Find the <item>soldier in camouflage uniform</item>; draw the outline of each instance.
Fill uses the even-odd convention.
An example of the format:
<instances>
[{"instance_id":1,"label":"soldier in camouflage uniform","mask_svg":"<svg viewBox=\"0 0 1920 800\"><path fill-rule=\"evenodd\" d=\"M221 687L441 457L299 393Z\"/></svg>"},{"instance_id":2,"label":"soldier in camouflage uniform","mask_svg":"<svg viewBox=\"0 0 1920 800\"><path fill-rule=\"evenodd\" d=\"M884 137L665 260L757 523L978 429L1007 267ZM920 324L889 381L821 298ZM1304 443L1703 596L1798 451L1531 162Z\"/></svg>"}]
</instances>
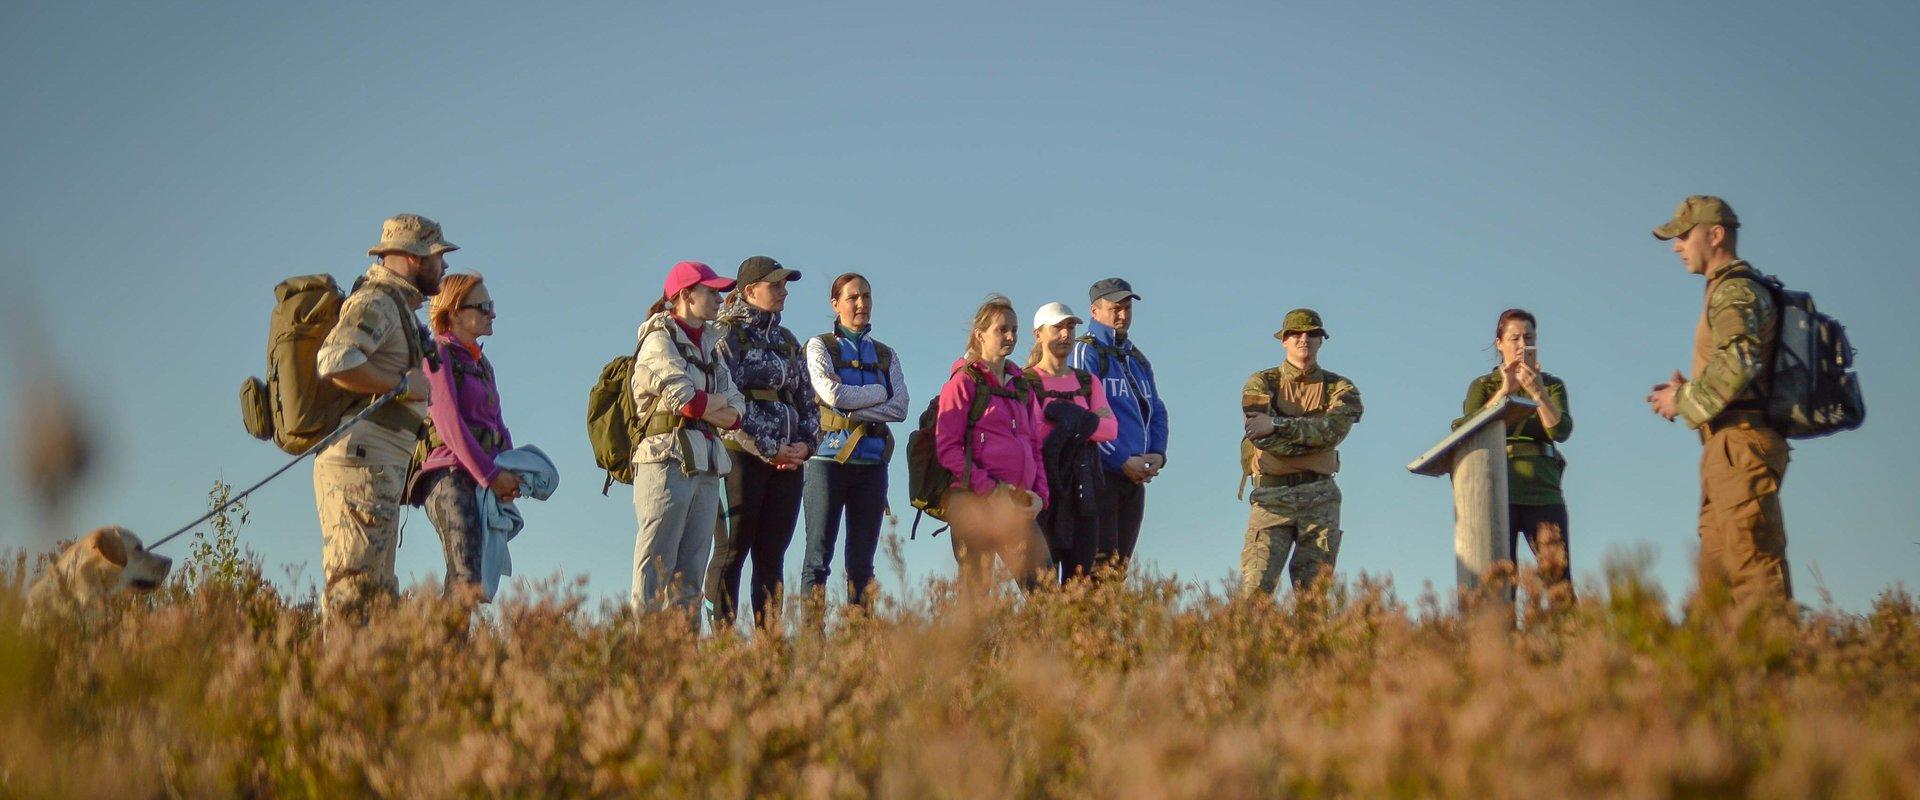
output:
<instances>
[{"instance_id":1,"label":"soldier in camouflage uniform","mask_svg":"<svg viewBox=\"0 0 1920 800\"><path fill-rule=\"evenodd\" d=\"M444 254L459 248L444 240L439 224L420 215L404 214L385 220L381 239L368 253L382 260L370 266L363 280L342 306L339 320L317 351L317 373L348 391L373 400L405 382L406 390L315 456L314 483L323 538L324 608L329 618L364 625L371 601L398 593L395 565L406 475L426 413L430 390L421 365L428 339L414 312L436 291L445 270Z\"/></svg>"},{"instance_id":2,"label":"soldier in camouflage uniform","mask_svg":"<svg viewBox=\"0 0 1920 800\"><path fill-rule=\"evenodd\" d=\"M1361 397L1351 380L1320 368L1316 355L1327 336L1319 313L1305 307L1288 312L1276 337L1284 343L1288 357L1282 365L1252 374L1243 387L1244 438L1241 449L1243 473L1253 480L1252 508L1241 560L1241 597L1272 596L1283 566L1297 592L1334 569L1342 534L1339 525L1341 495L1333 477L1339 468L1338 446L1362 415Z\"/></svg>"},{"instance_id":3,"label":"soldier in camouflage uniform","mask_svg":"<svg viewBox=\"0 0 1920 800\"><path fill-rule=\"evenodd\" d=\"M1692 195L1681 202L1670 221L1652 231L1656 239L1669 240L1690 273L1706 277L1705 301L1694 339L1691 381L1676 370L1668 381L1655 385L1647 400L1654 413L1670 421L1680 418L1702 438L1699 576L1702 595L1711 600L1730 594L1736 602L1791 599L1785 527L1778 495L1790 457L1784 437L1767 424L1765 406L1777 333L1777 311L1771 291L1757 280L1758 273L1736 254L1738 218L1722 198Z\"/></svg>"}]
</instances>

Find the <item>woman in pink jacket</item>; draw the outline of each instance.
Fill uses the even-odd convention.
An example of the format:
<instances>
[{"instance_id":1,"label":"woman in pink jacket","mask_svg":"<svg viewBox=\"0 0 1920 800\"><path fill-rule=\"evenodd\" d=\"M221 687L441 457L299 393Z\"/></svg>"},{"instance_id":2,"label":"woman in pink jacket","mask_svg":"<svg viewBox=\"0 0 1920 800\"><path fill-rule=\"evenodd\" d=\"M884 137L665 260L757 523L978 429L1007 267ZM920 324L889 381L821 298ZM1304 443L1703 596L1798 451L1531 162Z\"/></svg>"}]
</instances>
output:
<instances>
[{"instance_id":1,"label":"woman in pink jacket","mask_svg":"<svg viewBox=\"0 0 1920 800\"><path fill-rule=\"evenodd\" d=\"M1023 588L1032 589L1053 569L1047 544L1034 519L1046 503L1048 487L1041 459L1041 430L1033 412L1021 369L1007 360L1015 345L1019 322L1009 299L992 294L974 315L965 355L955 362L937 401L935 436L937 460L955 475L955 483L945 499L962 585L977 592L993 582L993 559L997 556Z\"/></svg>"}]
</instances>

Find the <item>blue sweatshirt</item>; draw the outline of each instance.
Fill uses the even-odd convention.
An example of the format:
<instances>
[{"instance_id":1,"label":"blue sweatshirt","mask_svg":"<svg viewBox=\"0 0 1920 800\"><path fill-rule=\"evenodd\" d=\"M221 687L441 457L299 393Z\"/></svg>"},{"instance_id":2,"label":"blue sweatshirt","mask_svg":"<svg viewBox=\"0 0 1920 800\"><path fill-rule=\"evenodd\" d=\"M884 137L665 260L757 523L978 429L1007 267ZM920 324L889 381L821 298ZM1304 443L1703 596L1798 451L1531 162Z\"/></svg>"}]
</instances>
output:
<instances>
[{"instance_id":1,"label":"blue sweatshirt","mask_svg":"<svg viewBox=\"0 0 1920 800\"><path fill-rule=\"evenodd\" d=\"M1118 433L1112 441L1100 444L1102 465L1108 472L1120 472L1125 462L1133 456L1147 454L1165 455L1168 436L1167 411L1157 391L1151 366L1134 348L1130 341L1115 343L1116 333L1112 328L1096 321L1088 321L1088 335L1101 344L1120 351L1110 359L1103 356L1100 350L1086 342L1076 342L1068 361L1069 366L1089 371L1101 379L1112 411L1118 424Z\"/></svg>"}]
</instances>

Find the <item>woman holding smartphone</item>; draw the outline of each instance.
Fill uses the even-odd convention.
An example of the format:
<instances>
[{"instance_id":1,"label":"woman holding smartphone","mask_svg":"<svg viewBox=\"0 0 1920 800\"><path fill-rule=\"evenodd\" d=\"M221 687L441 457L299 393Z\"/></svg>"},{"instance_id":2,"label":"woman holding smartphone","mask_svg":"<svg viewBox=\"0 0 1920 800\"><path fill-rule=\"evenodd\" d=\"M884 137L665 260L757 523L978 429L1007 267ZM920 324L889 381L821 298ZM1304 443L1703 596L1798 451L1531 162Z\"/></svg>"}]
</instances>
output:
<instances>
[{"instance_id":1,"label":"woman holding smartphone","mask_svg":"<svg viewBox=\"0 0 1920 800\"><path fill-rule=\"evenodd\" d=\"M1538 563L1551 603L1564 606L1574 598L1570 577L1569 518L1561 487L1566 462L1559 446L1571 435L1573 424L1565 382L1539 369L1535 316L1525 310L1516 308L1503 311L1498 318L1494 345L1498 359L1497 367L1469 383L1462 420L1513 395L1538 402L1538 412L1508 429L1509 549L1512 553L1523 534Z\"/></svg>"}]
</instances>

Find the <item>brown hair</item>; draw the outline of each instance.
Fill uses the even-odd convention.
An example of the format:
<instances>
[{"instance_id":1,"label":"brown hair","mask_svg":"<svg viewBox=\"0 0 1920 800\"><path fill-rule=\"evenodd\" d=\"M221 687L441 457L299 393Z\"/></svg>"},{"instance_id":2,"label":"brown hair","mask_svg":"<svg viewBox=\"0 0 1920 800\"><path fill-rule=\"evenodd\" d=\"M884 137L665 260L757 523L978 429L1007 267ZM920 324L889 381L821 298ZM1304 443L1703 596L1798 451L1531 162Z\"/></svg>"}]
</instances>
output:
<instances>
[{"instance_id":1,"label":"brown hair","mask_svg":"<svg viewBox=\"0 0 1920 800\"><path fill-rule=\"evenodd\" d=\"M1003 295L996 293L988 295L974 315L969 331L967 342L963 355L966 360L970 362L980 358L974 349L978 332L986 329L999 315L1004 314L1014 319L1014 325L1018 325L1018 317L1010 299Z\"/></svg>"},{"instance_id":2,"label":"brown hair","mask_svg":"<svg viewBox=\"0 0 1920 800\"><path fill-rule=\"evenodd\" d=\"M839 293L845 285L855 280L866 282L871 289L871 282L862 274L855 272L848 272L837 276L831 284L829 297L830 301L839 299Z\"/></svg>"},{"instance_id":3,"label":"brown hair","mask_svg":"<svg viewBox=\"0 0 1920 800\"><path fill-rule=\"evenodd\" d=\"M1518 308L1509 308L1501 313L1496 324L1495 341L1499 340L1503 334L1506 324L1511 321L1518 320L1523 321L1534 326L1537 332L1538 324L1533 314L1526 310Z\"/></svg>"},{"instance_id":4,"label":"brown hair","mask_svg":"<svg viewBox=\"0 0 1920 800\"><path fill-rule=\"evenodd\" d=\"M1512 321L1521 321L1532 325L1537 332L1538 325L1534 315L1525 309L1517 308L1510 308L1500 313L1496 325L1494 342L1498 342L1502 336L1506 325ZM1500 361L1499 351L1495 349L1494 354L1495 361Z\"/></svg>"},{"instance_id":5,"label":"brown hair","mask_svg":"<svg viewBox=\"0 0 1920 800\"><path fill-rule=\"evenodd\" d=\"M429 322L432 329L436 334L448 332L451 328L453 316L465 302L474 289L482 285L484 277L476 272L460 272L447 275L442 279L439 292L431 299L429 310Z\"/></svg>"}]
</instances>

